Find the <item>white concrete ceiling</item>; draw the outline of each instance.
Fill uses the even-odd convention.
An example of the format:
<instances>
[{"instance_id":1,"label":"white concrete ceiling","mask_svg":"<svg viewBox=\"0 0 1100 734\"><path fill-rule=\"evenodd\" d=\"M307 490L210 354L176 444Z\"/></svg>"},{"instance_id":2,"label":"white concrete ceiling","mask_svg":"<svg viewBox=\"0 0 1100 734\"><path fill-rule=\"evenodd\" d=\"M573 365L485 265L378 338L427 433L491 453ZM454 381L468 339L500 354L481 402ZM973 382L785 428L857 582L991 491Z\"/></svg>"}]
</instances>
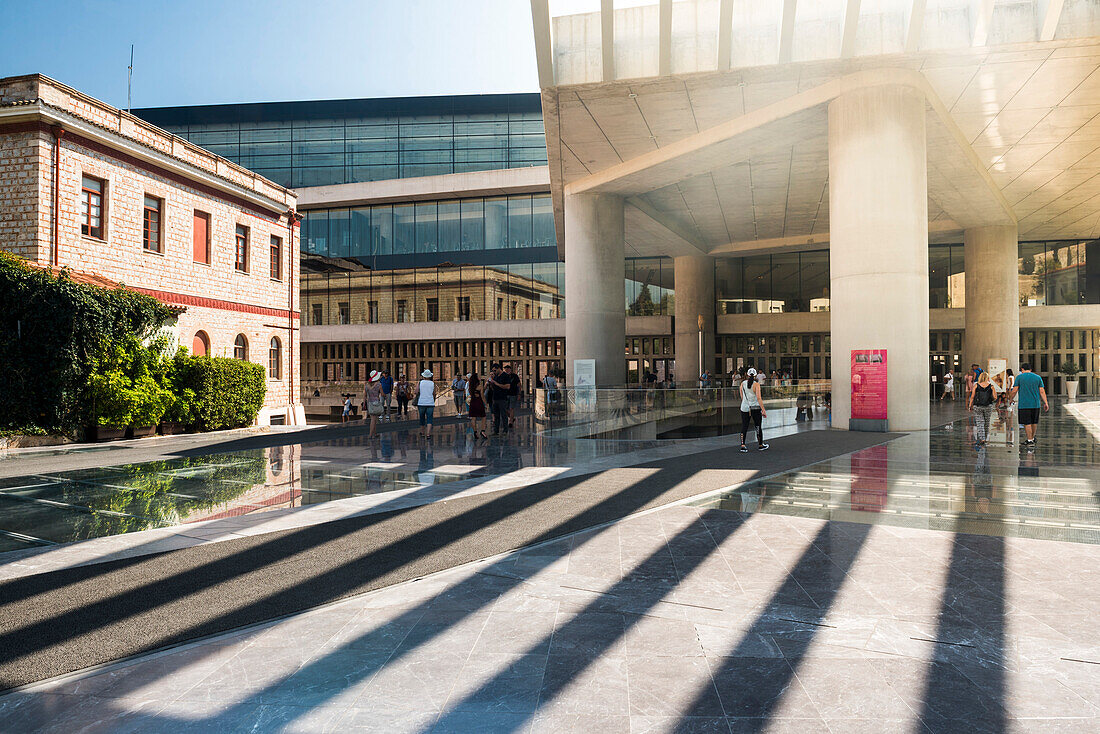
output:
<instances>
[{"instance_id":1,"label":"white concrete ceiling","mask_svg":"<svg viewBox=\"0 0 1100 734\"><path fill-rule=\"evenodd\" d=\"M951 213L966 212L972 203L960 198L957 141L950 140L954 126L1018 218L1021 239L1100 238L1100 37L955 51L793 63L736 70L544 88L543 103L556 204L560 213L562 187L591 177L694 136L859 71L888 68L916 70L927 80L950 122L937 126L929 114L929 230L951 233ZM714 163L652 189L623 191L677 232L677 237L704 250L730 251L730 243L787 238L828 237L828 162L823 107L778 120L742 137ZM638 254L667 253L662 227L633 228L628 225L627 241Z\"/></svg>"}]
</instances>

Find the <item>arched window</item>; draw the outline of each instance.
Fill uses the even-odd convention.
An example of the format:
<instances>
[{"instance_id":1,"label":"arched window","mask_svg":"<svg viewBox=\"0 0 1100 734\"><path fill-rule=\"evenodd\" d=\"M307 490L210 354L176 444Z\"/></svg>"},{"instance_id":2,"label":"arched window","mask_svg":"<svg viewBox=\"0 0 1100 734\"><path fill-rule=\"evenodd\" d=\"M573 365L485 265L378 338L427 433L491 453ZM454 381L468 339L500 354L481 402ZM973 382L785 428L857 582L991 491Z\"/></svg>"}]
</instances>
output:
<instances>
[{"instance_id":1,"label":"arched window","mask_svg":"<svg viewBox=\"0 0 1100 734\"><path fill-rule=\"evenodd\" d=\"M205 332L200 330L194 335L192 346L192 353L196 356L207 356L209 353L209 349L210 345L208 336Z\"/></svg>"},{"instance_id":2,"label":"arched window","mask_svg":"<svg viewBox=\"0 0 1100 734\"><path fill-rule=\"evenodd\" d=\"M234 358L241 360L248 360L248 344L244 334L238 334L234 343Z\"/></svg>"},{"instance_id":3,"label":"arched window","mask_svg":"<svg viewBox=\"0 0 1100 734\"><path fill-rule=\"evenodd\" d=\"M276 337L272 337L269 346L269 379L275 380L280 379L281 369L281 345L280 340Z\"/></svg>"}]
</instances>

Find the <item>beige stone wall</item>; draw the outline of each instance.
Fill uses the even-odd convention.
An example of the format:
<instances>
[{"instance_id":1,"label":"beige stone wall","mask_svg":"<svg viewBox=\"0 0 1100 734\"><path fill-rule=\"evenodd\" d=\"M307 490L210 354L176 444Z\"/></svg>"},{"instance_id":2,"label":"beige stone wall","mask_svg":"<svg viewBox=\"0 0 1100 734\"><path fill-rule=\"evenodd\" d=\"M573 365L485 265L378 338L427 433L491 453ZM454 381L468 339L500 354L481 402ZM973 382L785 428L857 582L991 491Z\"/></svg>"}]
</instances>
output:
<instances>
[{"instance_id":1,"label":"beige stone wall","mask_svg":"<svg viewBox=\"0 0 1100 734\"><path fill-rule=\"evenodd\" d=\"M38 199L40 186L39 143L38 134L34 132L17 132L0 136L0 248L36 261L48 255L48 242L39 241L37 220L39 215ZM46 255L41 250L42 246L46 246Z\"/></svg>"}]
</instances>

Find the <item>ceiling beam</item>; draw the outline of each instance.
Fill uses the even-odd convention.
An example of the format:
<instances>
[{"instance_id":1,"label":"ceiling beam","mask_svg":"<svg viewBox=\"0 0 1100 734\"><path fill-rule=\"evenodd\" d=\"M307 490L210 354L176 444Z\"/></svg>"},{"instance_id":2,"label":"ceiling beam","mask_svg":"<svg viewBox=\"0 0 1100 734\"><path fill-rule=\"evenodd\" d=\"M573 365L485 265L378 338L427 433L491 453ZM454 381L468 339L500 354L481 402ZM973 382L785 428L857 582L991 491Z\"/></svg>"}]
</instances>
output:
<instances>
[{"instance_id":1,"label":"ceiling beam","mask_svg":"<svg viewBox=\"0 0 1100 734\"><path fill-rule=\"evenodd\" d=\"M992 24L992 19L994 8L994 0L977 0L976 7L972 5L972 10L976 12L974 25L972 33L972 48L984 47L987 43L989 34Z\"/></svg>"},{"instance_id":2,"label":"ceiling beam","mask_svg":"<svg viewBox=\"0 0 1100 734\"><path fill-rule=\"evenodd\" d=\"M731 69L731 56L732 48L731 44L732 30L732 12L733 0L720 0L717 57L717 70L724 71Z\"/></svg>"},{"instance_id":3,"label":"ceiling beam","mask_svg":"<svg viewBox=\"0 0 1100 734\"><path fill-rule=\"evenodd\" d=\"M782 4L779 31L779 63L788 63L792 60L793 40L797 0L783 0Z\"/></svg>"},{"instance_id":4,"label":"ceiling beam","mask_svg":"<svg viewBox=\"0 0 1100 734\"><path fill-rule=\"evenodd\" d=\"M855 52L855 48L856 36L860 11L861 0L847 0L843 21L843 25L841 45L841 58L851 58Z\"/></svg>"},{"instance_id":5,"label":"ceiling beam","mask_svg":"<svg viewBox=\"0 0 1100 734\"><path fill-rule=\"evenodd\" d=\"M658 76L666 76L671 74L671 50L672 0L660 0L659 9L659 53Z\"/></svg>"},{"instance_id":6,"label":"ceiling beam","mask_svg":"<svg viewBox=\"0 0 1100 734\"><path fill-rule=\"evenodd\" d=\"M910 54L915 53L919 50L926 7L926 0L913 0L907 24L905 52Z\"/></svg>"},{"instance_id":7,"label":"ceiling beam","mask_svg":"<svg viewBox=\"0 0 1100 734\"><path fill-rule=\"evenodd\" d=\"M771 254L779 252L800 252L818 250L828 246L831 234L827 231L818 234L754 240L735 241L719 245L711 249L709 254L713 256L743 256L761 254ZM929 236L949 233L961 233L964 229L953 220L938 220L927 223Z\"/></svg>"},{"instance_id":8,"label":"ceiling beam","mask_svg":"<svg viewBox=\"0 0 1100 734\"><path fill-rule=\"evenodd\" d=\"M625 216L628 232L642 231L650 239L661 243L661 254L678 255L699 255L707 253L707 247L699 240L697 235L687 231L671 217L660 211L643 197L631 197L626 200Z\"/></svg>"},{"instance_id":9,"label":"ceiling beam","mask_svg":"<svg viewBox=\"0 0 1100 734\"><path fill-rule=\"evenodd\" d=\"M602 79L606 82L614 80L615 76L614 65L614 5L613 0L601 0L600 20L601 24Z\"/></svg>"},{"instance_id":10,"label":"ceiling beam","mask_svg":"<svg viewBox=\"0 0 1100 734\"><path fill-rule=\"evenodd\" d=\"M554 86L554 73L552 56L548 0L531 0L531 9L539 85L542 90Z\"/></svg>"},{"instance_id":11,"label":"ceiling beam","mask_svg":"<svg viewBox=\"0 0 1100 734\"><path fill-rule=\"evenodd\" d=\"M1039 6L1041 26L1039 30L1039 41L1049 41L1053 40L1058 26L1064 5L1064 0L1040 0Z\"/></svg>"}]
</instances>

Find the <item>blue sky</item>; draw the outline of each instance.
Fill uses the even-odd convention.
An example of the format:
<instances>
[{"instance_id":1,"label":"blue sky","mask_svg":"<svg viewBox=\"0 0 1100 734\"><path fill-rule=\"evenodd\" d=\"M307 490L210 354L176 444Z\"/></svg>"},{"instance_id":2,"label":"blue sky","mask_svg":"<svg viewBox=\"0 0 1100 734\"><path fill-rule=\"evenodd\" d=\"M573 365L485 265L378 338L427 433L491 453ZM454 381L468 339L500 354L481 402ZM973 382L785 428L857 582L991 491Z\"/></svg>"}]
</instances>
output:
<instances>
[{"instance_id":1,"label":"blue sky","mask_svg":"<svg viewBox=\"0 0 1100 734\"><path fill-rule=\"evenodd\" d=\"M106 0L0 0L5 5L0 30L0 77L38 71L118 107L126 107L126 73L131 42L135 45L133 107L361 97L538 91L528 0L315 0L309 3L286 0L179 0L175 2Z\"/></svg>"}]
</instances>

